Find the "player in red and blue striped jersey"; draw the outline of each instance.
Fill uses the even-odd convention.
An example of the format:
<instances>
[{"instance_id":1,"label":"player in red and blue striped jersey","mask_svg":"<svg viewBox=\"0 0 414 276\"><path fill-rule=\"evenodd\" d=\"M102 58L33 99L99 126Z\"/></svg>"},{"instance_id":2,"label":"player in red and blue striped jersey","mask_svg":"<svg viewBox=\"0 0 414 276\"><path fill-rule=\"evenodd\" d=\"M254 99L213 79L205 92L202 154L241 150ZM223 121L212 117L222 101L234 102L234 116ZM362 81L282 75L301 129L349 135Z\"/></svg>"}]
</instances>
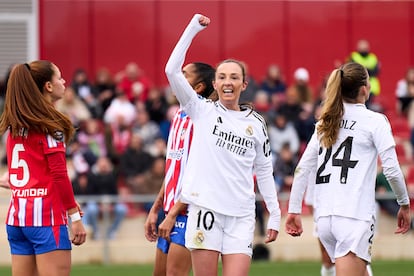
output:
<instances>
[{"instance_id":1,"label":"player in red and blue striped jersey","mask_svg":"<svg viewBox=\"0 0 414 276\"><path fill-rule=\"evenodd\" d=\"M70 120L66 116L55 109L54 102L62 98L65 90L64 80L58 67L49 61L35 61L29 64L19 64L14 67L10 76L6 93L4 110L0 119L0 134L7 132L6 148L8 165L9 184L11 191L11 199L6 221L8 238L12 256L12 276L36 275L69 276L71 268L71 242L75 245L80 245L85 242L86 234L81 218L79 207L75 199L66 166L65 143L69 142L75 131ZM69 238L68 223L68 214L71 219L71 232L74 237Z\"/></svg>"},{"instance_id":2,"label":"player in red and blue striped jersey","mask_svg":"<svg viewBox=\"0 0 414 276\"><path fill-rule=\"evenodd\" d=\"M187 184L182 182L182 178L185 168L191 144L193 132L193 125L189 116L180 108L176 113L172 121L167 144L166 166L164 183L149 213L145 226L145 232L146 238L150 241L154 241L158 240L155 266L153 275L188 275L191 269L191 260L190 253L185 246L185 233L187 218L187 210L186 205L177 202L181 193L182 186ZM195 92L201 97L214 99L215 95L212 83L214 76L215 69L206 63L195 62L187 64L182 71L185 77ZM161 229L167 229L170 233L170 240L158 237L156 224L159 210L163 207L166 217L159 227Z\"/></svg>"}]
</instances>

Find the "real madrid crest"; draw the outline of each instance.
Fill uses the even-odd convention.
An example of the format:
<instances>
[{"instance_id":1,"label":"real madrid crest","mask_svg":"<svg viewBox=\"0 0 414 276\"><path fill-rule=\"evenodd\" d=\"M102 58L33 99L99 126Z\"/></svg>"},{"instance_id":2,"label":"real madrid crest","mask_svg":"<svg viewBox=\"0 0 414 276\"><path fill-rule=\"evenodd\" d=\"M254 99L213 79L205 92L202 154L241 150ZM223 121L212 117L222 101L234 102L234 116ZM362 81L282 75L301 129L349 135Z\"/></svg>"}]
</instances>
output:
<instances>
[{"instance_id":1,"label":"real madrid crest","mask_svg":"<svg viewBox=\"0 0 414 276\"><path fill-rule=\"evenodd\" d=\"M252 126L249 125L246 129L246 133L248 136L252 136L253 134L253 130Z\"/></svg>"},{"instance_id":2,"label":"real madrid crest","mask_svg":"<svg viewBox=\"0 0 414 276\"><path fill-rule=\"evenodd\" d=\"M202 231L198 231L195 236L194 239L194 243L198 245L199 246L201 246L204 240L204 235Z\"/></svg>"}]
</instances>

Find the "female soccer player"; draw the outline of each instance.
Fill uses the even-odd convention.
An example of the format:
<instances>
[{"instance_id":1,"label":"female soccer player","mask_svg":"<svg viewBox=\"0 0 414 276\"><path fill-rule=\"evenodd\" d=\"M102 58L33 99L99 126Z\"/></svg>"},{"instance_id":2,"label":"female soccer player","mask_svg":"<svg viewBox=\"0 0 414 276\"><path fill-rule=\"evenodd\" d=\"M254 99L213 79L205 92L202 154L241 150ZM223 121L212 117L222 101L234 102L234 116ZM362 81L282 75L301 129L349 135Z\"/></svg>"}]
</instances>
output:
<instances>
[{"instance_id":1,"label":"female soccer player","mask_svg":"<svg viewBox=\"0 0 414 276\"><path fill-rule=\"evenodd\" d=\"M159 226L162 231L171 231L166 239L158 237L156 256L153 275L155 276L170 275L189 275L191 268L191 258L189 250L185 246L185 233L187 218L186 206L178 201L183 185L182 178L191 144L193 133L193 125L189 116L180 108L173 118L168 138L166 160L166 174L164 182L156 199L149 213L144 226L147 240L152 241L157 240L157 231L156 226L159 211L162 207L166 215L165 219ZM186 64L182 71L184 76L196 94L206 98L210 97L214 91L213 84L215 69L208 64L197 62Z\"/></svg>"},{"instance_id":2,"label":"female soccer player","mask_svg":"<svg viewBox=\"0 0 414 276\"><path fill-rule=\"evenodd\" d=\"M217 65L214 83L214 87L218 94L218 101L200 100L182 74L181 69L187 51L193 38L210 23L210 18L197 14L192 19L176 45L167 63L165 71L170 84L184 110L193 119L194 131L192 144L183 178L184 184L180 200L188 205L188 219L186 233L186 247L190 249L194 274L198 276L203 275L216 275L218 270L218 259L221 254L224 275L248 275L251 260L255 221L255 194L253 173L256 173L258 186L269 212L269 218L266 242L274 241L278 234L280 223L280 210L273 178L272 161L266 124L263 118L248 106L238 104L240 95L247 85L244 68L241 62L234 60L226 60Z\"/></svg>"},{"instance_id":3,"label":"female soccer player","mask_svg":"<svg viewBox=\"0 0 414 276\"><path fill-rule=\"evenodd\" d=\"M64 115L55 109L54 102L62 98L65 88L65 82L58 67L49 61L40 60L25 64L18 64L12 70L8 84L5 101L4 111L0 118L0 134L8 132L6 147L10 187L12 195L6 221L8 238L12 256L12 276L21 276L37 275L69 276L71 268L71 242L75 245L80 245L85 242L86 234L68 175L65 156L65 143L69 142L74 133L74 129L70 120ZM71 220L71 239L68 230L68 213Z\"/></svg>"},{"instance_id":4,"label":"female soccer player","mask_svg":"<svg viewBox=\"0 0 414 276\"><path fill-rule=\"evenodd\" d=\"M398 226L395 233L405 233L409 230L411 218L410 217L409 200L403 175L400 168L395 150L395 145L389 122L385 116L367 109L364 103L368 100L370 92L369 76L367 70L359 63L348 63L333 71L328 80L325 99L320 119L316 126L315 131L296 169L289 202L289 213L286 220L286 232L293 236L300 236L303 231L300 216L303 196L308 183L313 186L313 196L314 218L317 226L318 236L335 266L337 276L355 275L362 276L367 274L366 264L371 262L371 249L375 226L375 183L378 155L381 159L384 172L393 189L400 207L398 215ZM310 179L310 175L317 176Z\"/></svg>"}]
</instances>

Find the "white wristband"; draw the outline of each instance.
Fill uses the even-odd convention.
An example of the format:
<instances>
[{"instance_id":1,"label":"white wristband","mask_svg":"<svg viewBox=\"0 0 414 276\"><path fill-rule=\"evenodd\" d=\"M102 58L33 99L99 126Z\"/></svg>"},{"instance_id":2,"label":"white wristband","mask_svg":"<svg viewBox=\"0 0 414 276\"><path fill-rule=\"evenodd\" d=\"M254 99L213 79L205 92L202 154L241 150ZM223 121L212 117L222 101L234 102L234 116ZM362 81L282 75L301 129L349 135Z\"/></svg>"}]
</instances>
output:
<instances>
[{"instance_id":1,"label":"white wristband","mask_svg":"<svg viewBox=\"0 0 414 276\"><path fill-rule=\"evenodd\" d=\"M70 215L69 216L72 222L75 222L81 220L81 217L79 212L76 212Z\"/></svg>"}]
</instances>

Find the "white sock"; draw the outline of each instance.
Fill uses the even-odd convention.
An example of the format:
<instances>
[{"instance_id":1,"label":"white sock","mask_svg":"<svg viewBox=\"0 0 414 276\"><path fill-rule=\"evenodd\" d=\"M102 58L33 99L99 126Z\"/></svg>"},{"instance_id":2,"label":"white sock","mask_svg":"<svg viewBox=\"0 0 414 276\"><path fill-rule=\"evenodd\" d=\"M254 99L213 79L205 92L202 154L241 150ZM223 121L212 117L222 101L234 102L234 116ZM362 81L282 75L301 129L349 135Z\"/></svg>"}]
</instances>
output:
<instances>
[{"instance_id":1,"label":"white sock","mask_svg":"<svg viewBox=\"0 0 414 276\"><path fill-rule=\"evenodd\" d=\"M321 276L334 276L336 275L335 270L335 266L331 266L330 268L327 268L323 265L322 264L321 271Z\"/></svg>"},{"instance_id":2,"label":"white sock","mask_svg":"<svg viewBox=\"0 0 414 276\"><path fill-rule=\"evenodd\" d=\"M365 267L367 267L367 271L369 276L373 276L373 274L370 264L369 264Z\"/></svg>"}]
</instances>

